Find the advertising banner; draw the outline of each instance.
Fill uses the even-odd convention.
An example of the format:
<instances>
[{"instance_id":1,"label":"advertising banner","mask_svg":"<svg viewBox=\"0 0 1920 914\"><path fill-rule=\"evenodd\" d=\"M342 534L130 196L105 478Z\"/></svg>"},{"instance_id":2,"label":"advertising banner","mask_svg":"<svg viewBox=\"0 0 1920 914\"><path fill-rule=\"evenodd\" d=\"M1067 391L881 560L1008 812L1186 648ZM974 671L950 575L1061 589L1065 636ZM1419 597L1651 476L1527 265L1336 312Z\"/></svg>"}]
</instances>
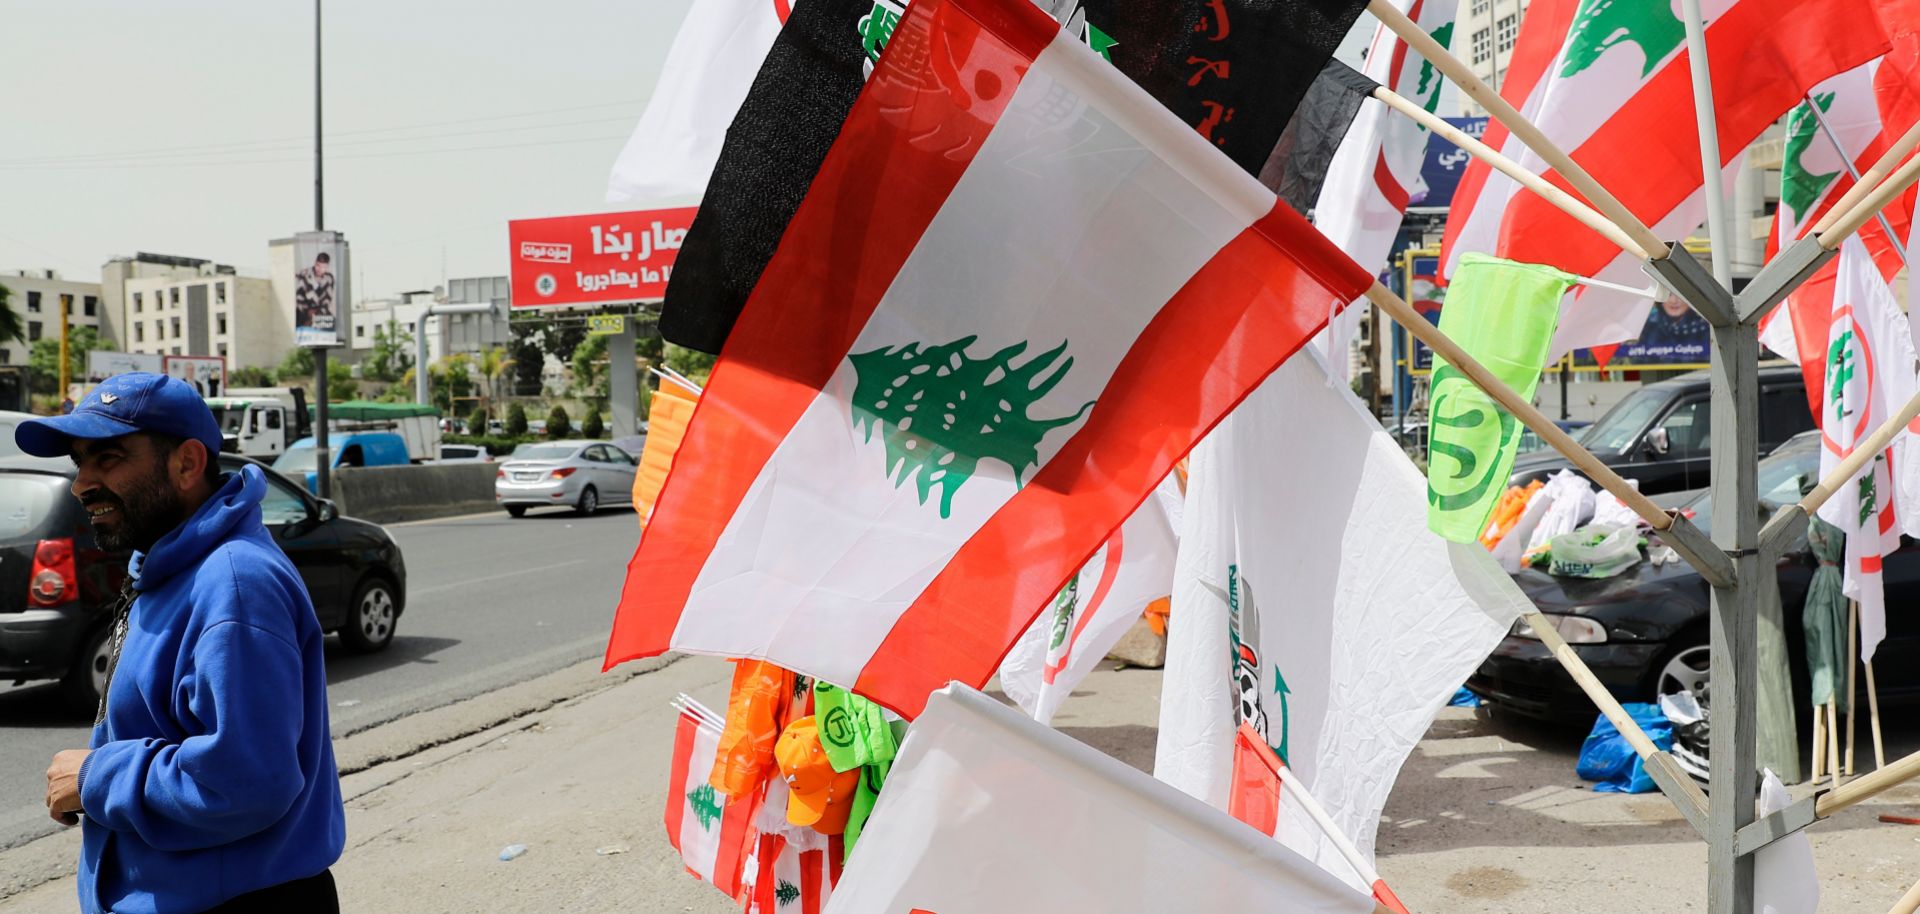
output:
<instances>
[{"instance_id":1,"label":"advertising banner","mask_svg":"<svg viewBox=\"0 0 1920 914\"><path fill-rule=\"evenodd\" d=\"M1449 140L1437 134L1431 134L1429 140L1426 155L1421 168L1421 175L1425 188L1412 194L1408 204L1414 207L1447 208L1472 156ZM1483 136L1488 121L1486 117L1444 118L1448 123L1477 138Z\"/></svg>"},{"instance_id":2,"label":"advertising banner","mask_svg":"<svg viewBox=\"0 0 1920 914\"><path fill-rule=\"evenodd\" d=\"M693 206L679 208L517 220L509 221L511 308L518 309L662 300L674 263L696 210Z\"/></svg>"},{"instance_id":3,"label":"advertising banner","mask_svg":"<svg viewBox=\"0 0 1920 914\"><path fill-rule=\"evenodd\" d=\"M162 373L163 369L163 359L159 354L129 353L102 350L95 350L87 353L87 382L97 383L117 374L132 372Z\"/></svg>"},{"instance_id":4,"label":"advertising banner","mask_svg":"<svg viewBox=\"0 0 1920 914\"><path fill-rule=\"evenodd\" d=\"M296 346L314 348L341 346L341 323L347 301L347 244L342 234L329 231L299 232L295 237L294 287L295 297L294 342Z\"/></svg>"},{"instance_id":5,"label":"advertising banner","mask_svg":"<svg viewBox=\"0 0 1920 914\"><path fill-rule=\"evenodd\" d=\"M1420 314L1433 324L1438 325L1446 291L1440 279L1438 250L1426 249L1406 252L1406 279L1407 301ZM1402 327L1402 332L1407 334L1406 351L1410 354L1408 368L1414 375L1426 375L1432 372L1432 353L1425 345Z\"/></svg>"},{"instance_id":6,"label":"advertising banner","mask_svg":"<svg viewBox=\"0 0 1920 914\"><path fill-rule=\"evenodd\" d=\"M219 397L225 390L226 359L218 356L164 356L162 373L185 381L192 385L202 397Z\"/></svg>"}]
</instances>

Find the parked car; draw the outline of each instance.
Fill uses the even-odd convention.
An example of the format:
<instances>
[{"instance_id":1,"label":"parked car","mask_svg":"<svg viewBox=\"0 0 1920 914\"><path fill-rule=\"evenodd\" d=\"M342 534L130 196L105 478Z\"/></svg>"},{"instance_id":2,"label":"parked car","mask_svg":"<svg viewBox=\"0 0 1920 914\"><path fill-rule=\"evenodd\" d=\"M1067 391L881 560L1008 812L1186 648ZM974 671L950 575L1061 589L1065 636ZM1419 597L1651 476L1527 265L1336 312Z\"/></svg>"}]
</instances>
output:
<instances>
[{"instance_id":1,"label":"parked car","mask_svg":"<svg viewBox=\"0 0 1920 914\"><path fill-rule=\"evenodd\" d=\"M559 441L524 445L501 464L496 476L496 501L513 517L521 517L530 508L544 506L571 506L578 514L592 515L604 504L631 504L631 492L638 465L634 456L606 441Z\"/></svg>"},{"instance_id":2,"label":"parked car","mask_svg":"<svg viewBox=\"0 0 1920 914\"><path fill-rule=\"evenodd\" d=\"M437 463L492 463L493 457L484 447L472 445L442 444L440 448Z\"/></svg>"},{"instance_id":3,"label":"parked car","mask_svg":"<svg viewBox=\"0 0 1920 914\"><path fill-rule=\"evenodd\" d=\"M1517 453L1524 454L1550 449L1550 445L1530 428L1522 427ZM1572 436L1577 442L1585 429L1593 424L1583 420L1555 420L1555 425Z\"/></svg>"},{"instance_id":4,"label":"parked car","mask_svg":"<svg viewBox=\"0 0 1920 914\"><path fill-rule=\"evenodd\" d=\"M1581 435L1581 443L1621 476L1639 482L1641 492L1649 494L1704 488L1709 484L1710 417L1708 373L1701 371L1650 384L1624 398ZM1814 427L1806 398L1804 382L1798 366L1769 366L1759 371L1759 454L1763 457L1794 435ZM1572 466L1569 460L1551 449L1519 456L1514 464L1509 484L1522 486Z\"/></svg>"},{"instance_id":5,"label":"parked car","mask_svg":"<svg viewBox=\"0 0 1920 914\"><path fill-rule=\"evenodd\" d=\"M0 458L18 455L22 453L14 442L14 429L20 423L29 419L34 418L33 414L13 411L0 410Z\"/></svg>"},{"instance_id":6,"label":"parked car","mask_svg":"<svg viewBox=\"0 0 1920 914\"><path fill-rule=\"evenodd\" d=\"M75 470L69 460L21 456L0 459L0 680L60 680L62 693L77 710L94 708L106 677L108 614L126 573L127 555L102 552L96 545L83 509L69 491ZM265 472L268 489L262 504L263 522L302 575L323 631L339 634L342 646L352 653L372 653L388 648L405 605L406 573L400 548L381 526L338 515L333 503L312 497L286 477L244 457L224 453L217 459L227 473L251 463Z\"/></svg>"},{"instance_id":7,"label":"parked car","mask_svg":"<svg viewBox=\"0 0 1920 914\"><path fill-rule=\"evenodd\" d=\"M345 435L331 438L329 444L332 468L408 465L410 461L405 441L397 434L389 432L371 432ZM317 468L318 462L316 438L303 438L293 445L273 463L274 469L287 476L302 480L310 493L318 493Z\"/></svg>"},{"instance_id":8,"label":"parked car","mask_svg":"<svg viewBox=\"0 0 1920 914\"><path fill-rule=\"evenodd\" d=\"M1619 576L1595 580L1557 577L1525 568L1514 579L1612 693L1623 701L1655 702L1661 694L1690 691L1703 708L1710 706L1709 627L1710 586L1684 561L1655 568L1643 560ZM1507 636L1469 679L1467 687L1495 706L1530 717L1589 726L1596 710L1556 660L1522 622ZM1899 550L1884 559L1888 633L1874 657L1881 696L1920 693L1920 614L1905 611L1920 602L1920 543L1903 537ZM1781 506L1795 502L1819 480L1820 436L1816 430L1794 437L1759 464L1758 487L1762 519ZM1808 689L1801 615L1810 581L1817 565L1803 534L1776 565L1796 707L1805 708ZM1702 491L1681 506L1704 531L1712 529L1711 491ZM1685 766L1704 774L1705 744L1682 739L1675 754Z\"/></svg>"}]
</instances>

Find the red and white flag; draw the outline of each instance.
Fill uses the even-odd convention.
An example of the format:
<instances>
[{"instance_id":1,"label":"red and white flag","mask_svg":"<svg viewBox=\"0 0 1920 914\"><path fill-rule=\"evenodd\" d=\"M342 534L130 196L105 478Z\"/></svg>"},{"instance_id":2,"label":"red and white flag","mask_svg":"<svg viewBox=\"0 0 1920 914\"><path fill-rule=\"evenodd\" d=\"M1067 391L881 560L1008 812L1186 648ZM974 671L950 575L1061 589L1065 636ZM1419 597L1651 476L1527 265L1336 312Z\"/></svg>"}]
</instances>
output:
<instances>
[{"instance_id":1,"label":"red and white flag","mask_svg":"<svg viewBox=\"0 0 1920 914\"><path fill-rule=\"evenodd\" d=\"M1313 211L1315 225L1355 262L1372 269L1384 269L1413 194L1425 190L1421 171L1431 133L1424 126L1372 99L1363 102L1335 153ZM1445 78L1433 64L1411 50L1390 29L1380 25L1367 51L1363 74L1431 112L1437 112ZM1395 6L1445 47L1453 36L1458 0L1391 0ZM1328 364L1337 378L1347 380L1349 343L1367 309L1350 307L1333 318L1324 334Z\"/></svg>"},{"instance_id":2,"label":"red and white flag","mask_svg":"<svg viewBox=\"0 0 1920 914\"><path fill-rule=\"evenodd\" d=\"M1849 237L1842 245L1829 325L1822 427L1821 476L1826 477L1866 438L1910 400L1917 390L1915 351L1906 317L1859 237ZM1896 510L1894 457L1920 451L1905 434L1905 442L1882 453L1820 508L1817 515L1846 533L1845 593L1860 604L1861 659L1869 661L1886 630L1881 558L1899 548L1904 518ZM1897 475L1906 479L1909 467L1901 466Z\"/></svg>"},{"instance_id":3,"label":"red and white flag","mask_svg":"<svg viewBox=\"0 0 1920 914\"><path fill-rule=\"evenodd\" d=\"M1037 617L1000 665L999 677L1004 693L1041 723L1049 723L1064 700L1113 648L1153 601L1171 596L1181 497L1178 480L1169 476L1058 595L1050 609Z\"/></svg>"},{"instance_id":4,"label":"red and white flag","mask_svg":"<svg viewBox=\"0 0 1920 914\"><path fill-rule=\"evenodd\" d=\"M857 691L909 717L948 680L983 685L1017 637L1207 429L1324 325L1331 304L1353 301L1373 280L1265 188L1051 18L1022 0L919 0L908 9L726 344L629 571L606 657L609 665L670 650L762 659Z\"/></svg>"},{"instance_id":5,"label":"red and white flag","mask_svg":"<svg viewBox=\"0 0 1920 914\"><path fill-rule=\"evenodd\" d=\"M755 803L732 801L708 783L714 766L722 725L718 717L694 700L682 695L670 773L665 816L668 841L680 852L688 872L734 898L741 895L744 866L754 835Z\"/></svg>"},{"instance_id":6,"label":"red and white flag","mask_svg":"<svg viewBox=\"0 0 1920 914\"><path fill-rule=\"evenodd\" d=\"M1529 9L1500 92L1662 238L1682 238L1702 223L1705 207L1684 27L1675 4L1661 1L1537 0ZM1720 149L1728 181L1749 143L1823 80L1888 52L1890 28L1881 19L1883 9L1905 8L1911 0L1708 0L1704 5ZM1477 160L1462 178L1446 233L1444 262L1448 273L1464 251L1479 251L1633 285L1645 284L1640 264L1599 235ZM1564 307L1552 350L1557 353L1633 339L1644 325L1650 301L1582 286ZM1485 142L1538 173L1552 171L1496 122L1488 126ZM1890 11L1886 22L1910 29L1916 21Z\"/></svg>"},{"instance_id":7,"label":"red and white flag","mask_svg":"<svg viewBox=\"0 0 1920 914\"><path fill-rule=\"evenodd\" d=\"M844 843L841 836L824 837L809 829L791 829L781 834L762 833L758 837L747 871L754 875L743 908L749 914L821 914L843 869Z\"/></svg>"}]
</instances>

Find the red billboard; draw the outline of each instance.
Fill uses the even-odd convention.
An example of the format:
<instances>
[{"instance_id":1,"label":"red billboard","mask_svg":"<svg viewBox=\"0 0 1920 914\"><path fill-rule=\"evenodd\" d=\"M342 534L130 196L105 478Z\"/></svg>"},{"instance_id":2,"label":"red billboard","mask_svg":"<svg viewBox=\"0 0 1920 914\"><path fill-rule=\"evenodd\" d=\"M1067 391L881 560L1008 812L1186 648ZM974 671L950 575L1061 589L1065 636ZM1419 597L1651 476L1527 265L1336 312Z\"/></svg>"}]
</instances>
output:
<instances>
[{"instance_id":1,"label":"red billboard","mask_svg":"<svg viewBox=\"0 0 1920 914\"><path fill-rule=\"evenodd\" d=\"M674 261L696 211L694 207L515 220L509 222L512 309L586 305L656 300L663 299Z\"/></svg>"}]
</instances>

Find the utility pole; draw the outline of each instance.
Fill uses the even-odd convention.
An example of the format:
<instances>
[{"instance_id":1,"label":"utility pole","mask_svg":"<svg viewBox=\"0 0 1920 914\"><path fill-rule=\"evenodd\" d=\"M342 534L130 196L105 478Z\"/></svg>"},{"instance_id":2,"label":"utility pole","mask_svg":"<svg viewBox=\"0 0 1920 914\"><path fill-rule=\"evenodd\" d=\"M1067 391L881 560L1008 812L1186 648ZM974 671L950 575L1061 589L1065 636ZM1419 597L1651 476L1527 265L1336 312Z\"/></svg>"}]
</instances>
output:
<instances>
[{"instance_id":1,"label":"utility pole","mask_svg":"<svg viewBox=\"0 0 1920 914\"><path fill-rule=\"evenodd\" d=\"M330 498L331 492L329 432L328 427L328 349L322 345L313 350L315 370L315 423L316 479L318 494L321 498ZM314 166L314 226L316 231L324 231L322 87L321 0L314 0L315 22L314 37L315 41ZM343 303L335 302L336 313Z\"/></svg>"},{"instance_id":2,"label":"utility pole","mask_svg":"<svg viewBox=\"0 0 1920 914\"><path fill-rule=\"evenodd\" d=\"M58 379L58 390L63 406L70 396L70 314L72 298L71 294L58 294L60 312L60 337Z\"/></svg>"}]
</instances>

